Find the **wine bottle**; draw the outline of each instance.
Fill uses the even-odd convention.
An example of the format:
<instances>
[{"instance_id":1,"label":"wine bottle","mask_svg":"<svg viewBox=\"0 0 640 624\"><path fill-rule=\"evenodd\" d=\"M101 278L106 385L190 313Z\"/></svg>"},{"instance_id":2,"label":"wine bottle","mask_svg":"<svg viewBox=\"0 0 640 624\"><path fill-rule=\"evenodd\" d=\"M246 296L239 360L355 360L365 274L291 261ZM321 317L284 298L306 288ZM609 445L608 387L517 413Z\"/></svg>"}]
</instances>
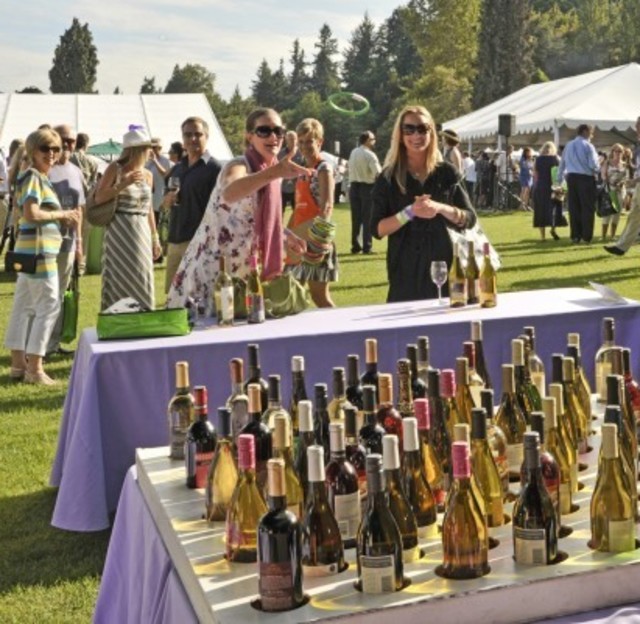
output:
<instances>
[{"instance_id":1,"label":"wine bottle","mask_svg":"<svg viewBox=\"0 0 640 624\"><path fill-rule=\"evenodd\" d=\"M302 486L293 466L293 460L289 436L289 423L286 414L277 414L274 416L273 445L273 457L282 459L284 463L287 508L299 518L301 518L303 509L304 501Z\"/></svg>"},{"instance_id":2,"label":"wine bottle","mask_svg":"<svg viewBox=\"0 0 640 624\"><path fill-rule=\"evenodd\" d=\"M490 255L490 248L489 243L483 243L483 261L478 282L480 306L484 308L496 307L497 303L497 274L491 262Z\"/></svg>"},{"instance_id":3,"label":"wine bottle","mask_svg":"<svg viewBox=\"0 0 640 624\"><path fill-rule=\"evenodd\" d=\"M383 438L383 462L386 482L389 495L389 507L402 536L403 559L404 563L410 563L419 559L420 553L418 546L418 529L415 515L404 490L400 464L398 436L386 434Z\"/></svg>"},{"instance_id":4,"label":"wine bottle","mask_svg":"<svg viewBox=\"0 0 640 624\"><path fill-rule=\"evenodd\" d=\"M361 425L363 417L362 411L363 409L363 394L362 385L360 381L359 362L359 357L356 353L347 356L347 376L346 397L347 401L357 409L359 417L357 423Z\"/></svg>"},{"instance_id":5,"label":"wine bottle","mask_svg":"<svg viewBox=\"0 0 640 624\"><path fill-rule=\"evenodd\" d=\"M557 556L557 541L558 537L557 517L550 497L543 482L542 471L538 447L539 443L538 434L534 432L527 432L524 437L524 453L526 477L525 482L513 507L513 528L514 558L517 564L532 565L544 565L555 562Z\"/></svg>"},{"instance_id":6,"label":"wine bottle","mask_svg":"<svg viewBox=\"0 0 640 624\"><path fill-rule=\"evenodd\" d=\"M169 455L170 459L179 460L184 460L185 441L188 430L194 419L194 399L190 389L189 376L189 364L185 361L180 361L175 364L176 374L176 390L168 405L169 435Z\"/></svg>"},{"instance_id":7,"label":"wine bottle","mask_svg":"<svg viewBox=\"0 0 640 624\"><path fill-rule=\"evenodd\" d=\"M428 381L428 371L432 369L430 362L430 355L429 338L426 336L421 336L417 338L418 354L417 361L418 376L426 385Z\"/></svg>"},{"instance_id":8,"label":"wine bottle","mask_svg":"<svg viewBox=\"0 0 640 624\"><path fill-rule=\"evenodd\" d=\"M425 398L427 395L427 384L418 376L418 366L417 362L418 352L418 347L414 344L408 344L406 348L406 358L409 362L410 368L410 380L412 396L414 398ZM406 417L404 414L401 409L402 417Z\"/></svg>"},{"instance_id":9,"label":"wine bottle","mask_svg":"<svg viewBox=\"0 0 640 624\"><path fill-rule=\"evenodd\" d=\"M632 402L626 388L623 375L624 371L622 347L614 347L613 351L612 368L612 374L616 375L619 385L619 391L620 405L625 423L625 428L628 432L631 443L633 456L638 457L638 440L637 435L638 425L635 419ZM637 473L637 461L634 469Z\"/></svg>"},{"instance_id":10,"label":"wine bottle","mask_svg":"<svg viewBox=\"0 0 640 624\"><path fill-rule=\"evenodd\" d=\"M561 439L567 455L571 472L571 489L572 495L578 492L578 469L577 448L573 441L569 418L566 414L564 407L563 386L558 383L553 383L549 385L549 395L554 399L558 425L558 432Z\"/></svg>"},{"instance_id":11,"label":"wine bottle","mask_svg":"<svg viewBox=\"0 0 640 624\"><path fill-rule=\"evenodd\" d=\"M294 468L303 489L304 500L307 501L308 485L308 479L307 448L316 444L313 419L312 404L310 400L300 400L297 405L299 424L299 433L298 444L294 453Z\"/></svg>"},{"instance_id":12,"label":"wine bottle","mask_svg":"<svg viewBox=\"0 0 640 624\"><path fill-rule=\"evenodd\" d=\"M453 435L453 442L465 442L470 448L471 444L470 427L467 423L458 423L454 426ZM471 479L471 486L472 494L476 500L476 504L481 510L486 519L487 513L485 507L484 498L477 478L474 472L472 471L470 479ZM449 502L449 498L452 492L450 488L445 505L445 509Z\"/></svg>"},{"instance_id":13,"label":"wine bottle","mask_svg":"<svg viewBox=\"0 0 640 624\"><path fill-rule=\"evenodd\" d=\"M234 296L233 283L230 275L226 269L226 265L225 256L221 254L219 257L219 269L214 286L214 300L218 325L223 327L228 326L232 326L234 321Z\"/></svg>"},{"instance_id":14,"label":"wine bottle","mask_svg":"<svg viewBox=\"0 0 640 624\"><path fill-rule=\"evenodd\" d=\"M552 397L544 397L543 401L544 425L546 429L545 434L545 446L547 450L556 461L559 468L559 485L558 494L560 518L564 515L570 514L572 510L571 472L570 457L565 446L558 430L558 426L556 410L556 400Z\"/></svg>"},{"instance_id":15,"label":"wine bottle","mask_svg":"<svg viewBox=\"0 0 640 624\"><path fill-rule=\"evenodd\" d=\"M231 393L226 402L227 408L231 411L232 425L232 432L235 439L239 433L249 420L249 401L243 385L244 378L243 361L241 358L232 358L229 363L231 382Z\"/></svg>"},{"instance_id":16,"label":"wine bottle","mask_svg":"<svg viewBox=\"0 0 640 624\"><path fill-rule=\"evenodd\" d=\"M388 434L402 435L402 418L400 414L394 406L392 375L380 373L378 382L379 386L379 401L377 415L377 421ZM404 365L404 378L399 380L400 390L400 394L405 394L404 399L400 398L399 405L404 403L407 407L410 404L409 394L410 392L410 386L407 374L409 369ZM407 410L412 408L406 407Z\"/></svg>"},{"instance_id":17,"label":"wine bottle","mask_svg":"<svg viewBox=\"0 0 640 624\"><path fill-rule=\"evenodd\" d=\"M357 428L356 424L357 416L357 410L354 407L345 409L345 450L347 459L355 469L357 474L360 493L361 506L366 499L366 451L363 446L359 443L357 436Z\"/></svg>"},{"instance_id":18,"label":"wine bottle","mask_svg":"<svg viewBox=\"0 0 640 624\"><path fill-rule=\"evenodd\" d=\"M574 360L570 357L563 357L563 387L566 405L569 416L574 424L577 440L579 454L585 454L588 450L588 435L591 424L583 410L578 394L575 376Z\"/></svg>"},{"instance_id":19,"label":"wine bottle","mask_svg":"<svg viewBox=\"0 0 640 624\"><path fill-rule=\"evenodd\" d=\"M443 553L442 575L454 579L470 579L480 577L490 572L488 561L488 531L485 517L472 493L471 478L471 463L469 445L465 442L454 442L452 447L453 480L443 521L442 535Z\"/></svg>"},{"instance_id":20,"label":"wine bottle","mask_svg":"<svg viewBox=\"0 0 640 624\"><path fill-rule=\"evenodd\" d=\"M238 470L234 455L233 440L231 432L231 412L225 407L220 407L218 411L218 417L219 433L215 449L206 478L206 490L205 495L207 520L212 521L224 521L227 514L238 477Z\"/></svg>"},{"instance_id":21,"label":"wine bottle","mask_svg":"<svg viewBox=\"0 0 640 624\"><path fill-rule=\"evenodd\" d=\"M377 340L373 338L369 338L365 340L365 357L366 367L361 379L362 386L369 385L373 386L377 394L378 386L378 359ZM377 397L375 402L377 406Z\"/></svg>"},{"instance_id":22,"label":"wine bottle","mask_svg":"<svg viewBox=\"0 0 640 624\"><path fill-rule=\"evenodd\" d=\"M603 403L606 399L606 379L608 375L612 373L612 366L613 348L615 345L615 323L614 319L610 317L603 318L602 327L603 341L595 356L596 393L598 402Z\"/></svg>"},{"instance_id":23,"label":"wine bottle","mask_svg":"<svg viewBox=\"0 0 640 624\"><path fill-rule=\"evenodd\" d=\"M623 375L625 387L631 403L632 409L636 423L640 422L640 387L633 377L631 367L631 350L628 348L623 348Z\"/></svg>"},{"instance_id":24,"label":"wine bottle","mask_svg":"<svg viewBox=\"0 0 640 624\"><path fill-rule=\"evenodd\" d=\"M569 410L567 397L565 389L563 368L564 356L559 353L554 353L551 358L552 362L552 380L553 384L558 384L563 388L562 397L562 407L558 412L558 418L563 432L565 431L573 447L578 451L578 434L576 424L573 415Z\"/></svg>"},{"instance_id":25,"label":"wine bottle","mask_svg":"<svg viewBox=\"0 0 640 624\"><path fill-rule=\"evenodd\" d=\"M546 392L546 377L544 364L542 360L536 352L536 335L534 326L524 326L524 332L529 340L528 366L532 382L534 383L538 391L540 397L544 397Z\"/></svg>"},{"instance_id":26,"label":"wine bottle","mask_svg":"<svg viewBox=\"0 0 640 624\"><path fill-rule=\"evenodd\" d=\"M458 412L461 417L463 422L470 423L472 410L475 406L470 387L469 380L469 369L467 357L458 357L456 360L455 379L456 391L456 396L455 396Z\"/></svg>"},{"instance_id":27,"label":"wine bottle","mask_svg":"<svg viewBox=\"0 0 640 624\"><path fill-rule=\"evenodd\" d=\"M261 518L258 527L258 569L259 591L262 611L271 612L284 611L300 607L304 601L302 582L303 578L301 561L302 549L302 533L300 524L296 516L287 509L284 461L277 459L270 459L268 463L268 511Z\"/></svg>"},{"instance_id":28,"label":"wine bottle","mask_svg":"<svg viewBox=\"0 0 640 624\"><path fill-rule=\"evenodd\" d=\"M397 373L399 393L398 402L398 411L401 419L413 416L413 398L411 364L409 358L397 360ZM402 440L402 435L398 435L399 439ZM378 420L384 420L382 417Z\"/></svg>"},{"instance_id":29,"label":"wine bottle","mask_svg":"<svg viewBox=\"0 0 640 624\"><path fill-rule=\"evenodd\" d=\"M507 441L507 454L510 476L512 478L519 478L523 457L523 437L527 427L526 418L516 398L515 392L514 369L513 364L502 364L502 387L503 391L501 401L495 419L497 424L505 434Z\"/></svg>"},{"instance_id":30,"label":"wine bottle","mask_svg":"<svg viewBox=\"0 0 640 624\"><path fill-rule=\"evenodd\" d=\"M434 450L430 443L430 430L431 424L429 410L429 403L427 399L417 399L414 403L415 416L417 421L418 431L420 442L421 459L425 476L433 494L437 505L441 508L444 504L446 493L444 479L444 475L441 466Z\"/></svg>"},{"instance_id":31,"label":"wine bottle","mask_svg":"<svg viewBox=\"0 0 640 624\"><path fill-rule=\"evenodd\" d=\"M543 482L546 488L555 511L557 520L556 525L558 532L560 529L561 516L560 501L560 487L561 477L559 464L556 459L546 448L546 421L544 413L535 411L531 415L531 431L537 433L539 437L539 452ZM523 486L526 477L524 466L521 475L521 482Z\"/></svg>"},{"instance_id":32,"label":"wine bottle","mask_svg":"<svg viewBox=\"0 0 640 624\"><path fill-rule=\"evenodd\" d=\"M418 435L417 421L415 417L408 417L402 420L404 433L403 438L404 449L402 467L402 484L407 498L415 516L419 538L429 538L437 536L437 506L435 498L424 473Z\"/></svg>"},{"instance_id":33,"label":"wine bottle","mask_svg":"<svg viewBox=\"0 0 640 624\"><path fill-rule=\"evenodd\" d=\"M299 402L308 399L305 381L305 362L303 356L293 356L291 360L292 380L292 388L291 399L289 405L289 411L291 418L293 434L294 447L294 451L297 451L299 438Z\"/></svg>"},{"instance_id":34,"label":"wine bottle","mask_svg":"<svg viewBox=\"0 0 640 624\"><path fill-rule=\"evenodd\" d=\"M625 412L625 407L622 390L623 382L622 378L618 375L609 375L606 380L607 392L607 406L616 406L620 408L622 419L622 424L621 429L624 433L621 437L620 453L625 459L633 475L634 483L637 477L637 441L635 429L631 427L629 416Z\"/></svg>"},{"instance_id":35,"label":"wine bottle","mask_svg":"<svg viewBox=\"0 0 640 624\"><path fill-rule=\"evenodd\" d=\"M255 440L252 434L241 434L237 437L239 477L232 494L226 519L225 529L226 543L226 557L228 561L243 563L255 563L257 559L257 528L260 518L266 513L267 508L257 484L255 468Z\"/></svg>"},{"instance_id":36,"label":"wine bottle","mask_svg":"<svg viewBox=\"0 0 640 624\"><path fill-rule=\"evenodd\" d=\"M206 487L207 475L213 458L213 454L216 446L217 438L214 428L208 419L207 396L207 390L205 386L195 386L194 391L194 402L195 420L188 429L185 442L186 487L193 489Z\"/></svg>"},{"instance_id":37,"label":"wine bottle","mask_svg":"<svg viewBox=\"0 0 640 624\"><path fill-rule=\"evenodd\" d=\"M582 364L580 349L579 345L573 345L569 344L567 348L567 355L573 359L574 363L576 388L579 400L588 423L589 427L592 419L591 398L591 388L586 377Z\"/></svg>"},{"instance_id":38,"label":"wine bottle","mask_svg":"<svg viewBox=\"0 0 640 624\"><path fill-rule=\"evenodd\" d=\"M486 388L493 388L487 364L485 359L483 341L483 332L482 321L471 321L471 340L474 344L476 357L475 362L475 368L478 374L483 380Z\"/></svg>"},{"instance_id":39,"label":"wine bottle","mask_svg":"<svg viewBox=\"0 0 640 624\"><path fill-rule=\"evenodd\" d=\"M314 445L307 448L309 475L309 491L306 500L305 511L302 529L302 568L305 577L329 576L337 574L346 568L343 545L339 527L328 500L325 484L324 449L318 445Z\"/></svg>"},{"instance_id":40,"label":"wine bottle","mask_svg":"<svg viewBox=\"0 0 640 624\"><path fill-rule=\"evenodd\" d=\"M377 594L402 590L404 580L403 547L401 533L389 507L389 497L386 491L381 454L372 454L367 457L367 485L368 493L367 506L357 534L357 556L358 584L364 594Z\"/></svg>"},{"instance_id":41,"label":"wine bottle","mask_svg":"<svg viewBox=\"0 0 640 624\"><path fill-rule=\"evenodd\" d=\"M507 440L505 435L501 428L495 423L494 416L494 397L493 390L489 389L485 389L481 391L481 406L485 410L487 417L487 437L490 449L496 465L501 481L503 497L504 502L510 497L509 484L509 465L507 451Z\"/></svg>"},{"instance_id":42,"label":"wine bottle","mask_svg":"<svg viewBox=\"0 0 640 624\"><path fill-rule=\"evenodd\" d=\"M591 547L597 550L605 552L624 552L636 549L635 530L635 500L633 504L625 486L619 456L617 429L616 425L604 423L602 427L602 459L590 505L591 535Z\"/></svg>"},{"instance_id":43,"label":"wine bottle","mask_svg":"<svg viewBox=\"0 0 640 624\"><path fill-rule=\"evenodd\" d=\"M328 403L327 390L326 384L314 384L314 396L315 412L314 425L316 438L316 442L325 449L325 463L329 462L329 416L327 408Z\"/></svg>"},{"instance_id":44,"label":"wine bottle","mask_svg":"<svg viewBox=\"0 0 640 624\"><path fill-rule=\"evenodd\" d=\"M340 422L334 422L329 425L330 433L331 459L325 470L325 478L329 502L338 524L341 537L345 548L353 548L356 544L356 537L361 518L360 493L358 478L355 468L346 458L344 431L344 424Z\"/></svg>"},{"instance_id":45,"label":"wine bottle","mask_svg":"<svg viewBox=\"0 0 640 624\"><path fill-rule=\"evenodd\" d=\"M262 418L262 422L267 425L272 433L275 431L275 419L279 416L284 416L286 425L286 433L289 445L292 446L293 439L292 430L291 416L284 408L282 404L281 389L281 382L280 375L268 375L268 401L267 408L263 413Z\"/></svg>"},{"instance_id":46,"label":"wine bottle","mask_svg":"<svg viewBox=\"0 0 640 624\"><path fill-rule=\"evenodd\" d=\"M441 375L439 370L429 371L428 383L429 403L429 410L431 419L430 436L430 445L436 456L443 473L443 484L445 492L449 490L450 482L450 465L451 437L448 426L448 415L445 404L440 395L440 381Z\"/></svg>"},{"instance_id":47,"label":"wine bottle","mask_svg":"<svg viewBox=\"0 0 640 624\"><path fill-rule=\"evenodd\" d=\"M504 524L503 494L500 476L487 439L487 420L484 408L473 408L472 413L471 444L471 455L473 474L475 475L484 504L484 508L488 527L496 527Z\"/></svg>"},{"instance_id":48,"label":"wine bottle","mask_svg":"<svg viewBox=\"0 0 640 624\"><path fill-rule=\"evenodd\" d=\"M261 397L261 387L257 384L250 384L248 388L249 406L249 421L241 431L242 434L250 434L254 436L255 448L256 470L256 478L258 486L261 492L265 492L267 479L267 461L272 457L272 435L268 426L262 422Z\"/></svg>"},{"instance_id":49,"label":"wine bottle","mask_svg":"<svg viewBox=\"0 0 640 624\"><path fill-rule=\"evenodd\" d=\"M247 320L249 324L265 323L265 317L264 294L259 271L257 256L253 253L250 260L250 270L247 282L246 296Z\"/></svg>"},{"instance_id":50,"label":"wine bottle","mask_svg":"<svg viewBox=\"0 0 640 624\"><path fill-rule=\"evenodd\" d=\"M522 340L524 352L524 381L532 401L537 406L541 406L541 399L544 394L544 390L542 395L533 379L530 367L532 350L531 337L524 333L518 336L518 339ZM541 407L540 408L534 411L540 411Z\"/></svg>"},{"instance_id":51,"label":"wine bottle","mask_svg":"<svg viewBox=\"0 0 640 624\"><path fill-rule=\"evenodd\" d=\"M342 367L333 367L333 397L328 406L328 409L330 422L340 422L344 423L344 409L347 407L351 407L353 405L346 399L345 374L345 369Z\"/></svg>"},{"instance_id":52,"label":"wine bottle","mask_svg":"<svg viewBox=\"0 0 640 624\"><path fill-rule=\"evenodd\" d=\"M364 424L359 433L359 440L368 455L373 453L382 454L382 439L386 432L379 423L375 409L375 400L376 396L375 387L366 384L363 388L364 414Z\"/></svg>"},{"instance_id":53,"label":"wine bottle","mask_svg":"<svg viewBox=\"0 0 640 624\"><path fill-rule=\"evenodd\" d=\"M475 255L475 249L473 241L467 241L467 263L465 271L465 275L467 286L467 292L468 294L467 301L469 305L480 303L480 288L479 286L480 270L477 263Z\"/></svg>"},{"instance_id":54,"label":"wine bottle","mask_svg":"<svg viewBox=\"0 0 640 624\"><path fill-rule=\"evenodd\" d=\"M514 369L515 395L518 402L528 424L530 416L532 411L539 411L541 408L541 403L540 396L535 386L531 381L526 379L525 368L525 363L524 342L520 339L514 339L511 341L512 355L512 362Z\"/></svg>"},{"instance_id":55,"label":"wine bottle","mask_svg":"<svg viewBox=\"0 0 640 624\"><path fill-rule=\"evenodd\" d=\"M245 393L248 395L248 386L253 383L259 385L261 393L261 404L264 410L268 403L268 385L261 375L259 348L259 344L248 344L248 375L245 381L244 386Z\"/></svg>"},{"instance_id":56,"label":"wine bottle","mask_svg":"<svg viewBox=\"0 0 640 624\"><path fill-rule=\"evenodd\" d=\"M455 308L458 307L464 307L467 303L468 298L467 285L464 269L459 254L458 244L456 243L453 250L453 255L448 277L450 301L450 306Z\"/></svg>"},{"instance_id":57,"label":"wine bottle","mask_svg":"<svg viewBox=\"0 0 640 624\"><path fill-rule=\"evenodd\" d=\"M475 346L472 341L465 341L463 344L463 356L468 360L468 370L469 388L473 399L474 407L479 407L481 404L480 392L485 388L485 383L476 370L476 363Z\"/></svg>"},{"instance_id":58,"label":"wine bottle","mask_svg":"<svg viewBox=\"0 0 640 624\"><path fill-rule=\"evenodd\" d=\"M464 414L459 411L456 399L456 390L455 371L451 369L442 369L440 376L440 394L448 430L451 438L455 424L464 423L468 424L464 418Z\"/></svg>"}]
</instances>

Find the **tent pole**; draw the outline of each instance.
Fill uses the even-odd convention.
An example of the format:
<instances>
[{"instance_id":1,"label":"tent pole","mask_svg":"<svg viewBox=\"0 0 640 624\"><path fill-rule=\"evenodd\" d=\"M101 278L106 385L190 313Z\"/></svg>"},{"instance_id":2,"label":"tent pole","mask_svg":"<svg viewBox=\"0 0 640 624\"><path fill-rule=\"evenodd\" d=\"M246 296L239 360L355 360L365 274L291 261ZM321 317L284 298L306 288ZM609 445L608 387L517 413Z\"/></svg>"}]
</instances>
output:
<instances>
[{"instance_id":1,"label":"tent pole","mask_svg":"<svg viewBox=\"0 0 640 624\"><path fill-rule=\"evenodd\" d=\"M559 127L557 121L558 120L554 120L553 135L554 143L556 147L560 147L560 136Z\"/></svg>"}]
</instances>

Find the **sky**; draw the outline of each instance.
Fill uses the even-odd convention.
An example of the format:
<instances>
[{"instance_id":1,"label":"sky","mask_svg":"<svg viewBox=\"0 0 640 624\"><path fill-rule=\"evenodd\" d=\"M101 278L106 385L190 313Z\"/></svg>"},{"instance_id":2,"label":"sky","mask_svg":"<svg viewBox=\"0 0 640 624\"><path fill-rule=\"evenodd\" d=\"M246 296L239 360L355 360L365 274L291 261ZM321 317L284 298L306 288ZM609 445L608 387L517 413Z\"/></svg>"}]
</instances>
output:
<instances>
[{"instance_id":1,"label":"sky","mask_svg":"<svg viewBox=\"0 0 640 624\"><path fill-rule=\"evenodd\" d=\"M259 65L264 58L274 70L283 57L286 71L291 71L288 63L294 39L298 38L309 62L313 57L321 26L328 22L341 52L347 47L352 32L361 22L366 13L378 27L403 0L182 0L63 0L55 4L48 0L0 0L0 92L13 92L31 85L49 93L49 78L54 52L64 31L69 28L74 17L89 25L98 54L97 91L110 95L117 86L125 94L137 94L145 76L154 77L156 86L165 87L175 64L199 63L215 74L215 90L227 100L237 85L243 95L248 96Z\"/></svg>"}]
</instances>

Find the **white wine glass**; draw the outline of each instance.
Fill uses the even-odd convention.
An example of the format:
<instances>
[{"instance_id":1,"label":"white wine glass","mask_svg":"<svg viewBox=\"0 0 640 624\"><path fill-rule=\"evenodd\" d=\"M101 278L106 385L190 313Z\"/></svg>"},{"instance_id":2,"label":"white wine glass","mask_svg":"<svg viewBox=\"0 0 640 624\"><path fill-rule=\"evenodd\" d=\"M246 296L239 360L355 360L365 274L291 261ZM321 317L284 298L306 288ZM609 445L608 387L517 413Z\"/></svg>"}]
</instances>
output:
<instances>
[{"instance_id":1,"label":"white wine glass","mask_svg":"<svg viewBox=\"0 0 640 624\"><path fill-rule=\"evenodd\" d=\"M448 276L448 272L447 263L444 261L432 261L430 267L430 275L432 280L438 289L438 301L439 305L443 305L442 294L442 286L446 283Z\"/></svg>"}]
</instances>

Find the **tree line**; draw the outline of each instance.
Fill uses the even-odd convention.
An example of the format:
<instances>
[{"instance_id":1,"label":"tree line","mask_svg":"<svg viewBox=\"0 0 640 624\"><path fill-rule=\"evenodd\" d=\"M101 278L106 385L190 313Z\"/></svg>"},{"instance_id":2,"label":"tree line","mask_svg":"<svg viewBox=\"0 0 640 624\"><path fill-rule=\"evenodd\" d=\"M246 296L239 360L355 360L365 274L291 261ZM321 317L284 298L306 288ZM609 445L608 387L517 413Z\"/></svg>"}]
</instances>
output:
<instances>
[{"instance_id":1,"label":"tree line","mask_svg":"<svg viewBox=\"0 0 640 624\"><path fill-rule=\"evenodd\" d=\"M259 63L248 95L241 94L238 87L227 101L216 90L216 74L199 64L176 65L165 86L157 86L155 76L144 77L139 93L205 93L235 154L241 151L244 117L254 106L268 106L280 111L289 128L305 117L317 117L325 127L325 148L333 153L337 141L340 155L346 158L361 131L371 129L378 133L378 149L386 151L394 114L406 103L421 103L429 109L438 123L472 111L530 84L640 60L640 2L634 0L420 0L411 0L395 9L387 19L377 27L367 14L352 32L346 48L341 52L329 24L322 25L312 51L304 50L297 38L292 41L289 55L273 67L264 59ZM94 93L99 59L88 24L82 24L75 17L70 28L60 38L49 74L51 93ZM341 91L354 92L366 97L372 106L365 115L354 117L338 113L328 103L328 95ZM22 92L38 91L32 86Z\"/></svg>"}]
</instances>

